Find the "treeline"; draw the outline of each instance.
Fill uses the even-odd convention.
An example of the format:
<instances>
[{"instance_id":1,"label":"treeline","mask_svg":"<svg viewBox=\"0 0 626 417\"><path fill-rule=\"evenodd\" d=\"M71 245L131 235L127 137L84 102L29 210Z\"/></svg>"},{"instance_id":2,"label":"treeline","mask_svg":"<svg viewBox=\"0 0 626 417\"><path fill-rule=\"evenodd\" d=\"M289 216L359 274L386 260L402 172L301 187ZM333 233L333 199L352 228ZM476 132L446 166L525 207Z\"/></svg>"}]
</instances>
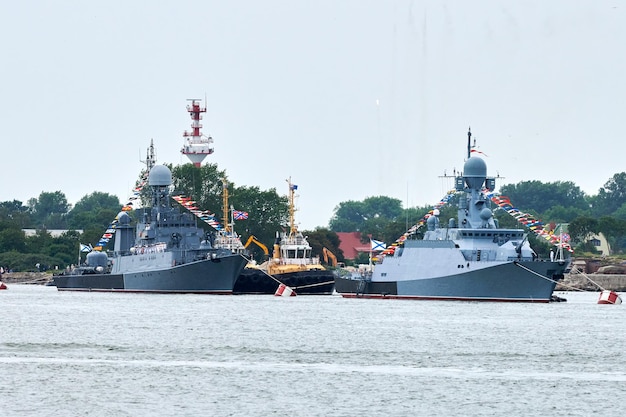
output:
<instances>
[{"instance_id":1,"label":"treeline","mask_svg":"<svg viewBox=\"0 0 626 417\"><path fill-rule=\"evenodd\" d=\"M17 200L0 202L0 265L17 271L63 267L79 262L79 243L95 245L123 206L116 196L97 191L85 196L72 207L62 191L42 193L24 203ZM594 252L594 247L586 243L589 236L601 232L606 236L614 252L623 253L626 248L626 173L617 173L599 191L597 195L588 196L572 182L554 182L526 181L501 187L500 194L508 196L518 209L529 213L546 223L568 223L570 234L578 252ZM248 220L235 221L235 230L241 235L243 243L252 234L271 250L277 232L288 229L288 198L274 189L262 190L254 186L238 186L229 182L225 171L220 171L215 163L196 168L191 163L172 167L174 193L191 197L201 209L213 212L223 225L223 191L228 190L229 206L249 213ZM431 210L432 206L403 208L401 200L377 195L360 201L345 201L338 204L327 226L304 232L308 237L315 255L321 255L323 246L330 249L340 261L344 261L336 232L361 232L365 242L369 237L391 243ZM502 226L522 227L503 210L495 210L494 214ZM441 220L457 216L451 204L441 208ZM547 254L550 248L543 240L531 242L540 253ZM248 247L258 261L264 260L265 254L255 245ZM69 230L59 236L53 236L48 232L55 229ZM26 236L22 229L36 229L35 235ZM146 186L141 193L141 199L146 200L148 191ZM365 256L356 262L368 261Z\"/></svg>"},{"instance_id":2,"label":"treeline","mask_svg":"<svg viewBox=\"0 0 626 417\"><path fill-rule=\"evenodd\" d=\"M0 265L9 270L22 271L64 268L79 261L79 243L95 246L122 208L122 204L116 196L97 191L83 197L72 207L62 191L41 192L38 198L31 198L25 204L17 200L0 202ZM185 195L197 202L197 206L214 213L219 222L223 224L223 202L224 190L228 192L230 206L249 213L248 220L235 221L235 231L242 236L242 241L253 235L271 250L277 232L286 230L288 222L288 203L286 195L280 195L275 188L263 190L255 186L238 186L228 181L225 171L220 171L214 163L197 168L190 164L171 167L174 195ZM343 255L339 250L338 236L323 227L312 231L305 232L316 255L322 254L322 248L327 247L343 262ZM263 261L266 256L256 245L248 247L257 261ZM146 185L139 194L144 204L149 203L149 191ZM59 236L52 236L50 230L68 230ZM37 233L27 237L22 229L34 229ZM209 226L199 220L199 225L209 230ZM140 173L137 183L139 185L145 173ZM113 248L113 240L107 245L107 249Z\"/></svg>"},{"instance_id":3,"label":"treeline","mask_svg":"<svg viewBox=\"0 0 626 417\"><path fill-rule=\"evenodd\" d=\"M623 254L626 249L626 173L621 172L609 179L596 195L587 195L575 183L568 181L561 181L545 183L538 181L527 181L502 186L497 193L507 196L518 209L533 215L547 226L551 224L568 224L568 232L571 237L576 253L596 253L595 247L587 240L594 234L603 233L609 242L614 253ZM330 230L338 232L360 231L366 238L369 234L378 240L393 242L412 225L417 223L433 206L426 206L403 209L400 200L387 197L369 197L362 201L348 201L339 203L329 224ZM516 220L503 210L495 209L494 214L502 227L522 227ZM545 241L530 234L529 238L534 248L542 255L546 256L551 248ZM456 217L456 209L451 203L441 208L440 218L446 223L449 218Z\"/></svg>"}]
</instances>

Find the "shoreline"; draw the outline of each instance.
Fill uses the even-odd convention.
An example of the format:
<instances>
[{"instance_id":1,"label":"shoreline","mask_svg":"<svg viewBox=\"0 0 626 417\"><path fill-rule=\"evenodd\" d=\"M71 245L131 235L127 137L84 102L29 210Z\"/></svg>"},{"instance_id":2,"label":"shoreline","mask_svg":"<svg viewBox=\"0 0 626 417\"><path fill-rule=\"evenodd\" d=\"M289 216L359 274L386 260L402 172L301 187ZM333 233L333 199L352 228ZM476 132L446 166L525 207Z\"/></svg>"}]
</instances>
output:
<instances>
[{"instance_id":1,"label":"shoreline","mask_svg":"<svg viewBox=\"0 0 626 417\"><path fill-rule=\"evenodd\" d=\"M604 289L619 292L626 292L626 275L622 274L589 274L585 276L581 274L567 274L556 286L555 291L581 290L599 292L600 290L597 285L601 286ZM0 280L6 284L18 284L45 285L52 281L53 275L49 273L39 272L14 272L2 274ZM597 284L592 283L591 280Z\"/></svg>"},{"instance_id":2,"label":"shoreline","mask_svg":"<svg viewBox=\"0 0 626 417\"><path fill-rule=\"evenodd\" d=\"M557 284L555 291L567 291L571 289L575 289L589 291L601 291L598 285L604 289L619 292L626 291L626 275L620 274L587 274L586 276L579 273L574 274L569 274L565 275L564 279ZM596 286L593 282L597 284Z\"/></svg>"},{"instance_id":3,"label":"shoreline","mask_svg":"<svg viewBox=\"0 0 626 417\"><path fill-rule=\"evenodd\" d=\"M42 272L11 272L2 274L0 280L6 284L24 284L41 285L45 285L52 281L53 274Z\"/></svg>"}]
</instances>

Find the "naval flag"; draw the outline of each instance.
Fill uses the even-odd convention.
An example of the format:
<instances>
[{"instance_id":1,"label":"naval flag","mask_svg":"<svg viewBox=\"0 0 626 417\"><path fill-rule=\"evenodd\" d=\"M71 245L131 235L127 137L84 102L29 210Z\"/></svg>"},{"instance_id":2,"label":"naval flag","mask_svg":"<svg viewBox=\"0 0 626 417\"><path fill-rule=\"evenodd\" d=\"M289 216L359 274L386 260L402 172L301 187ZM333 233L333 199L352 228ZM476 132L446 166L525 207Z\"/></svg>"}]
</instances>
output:
<instances>
[{"instance_id":1,"label":"naval flag","mask_svg":"<svg viewBox=\"0 0 626 417\"><path fill-rule=\"evenodd\" d=\"M81 243L80 246L80 251L84 253L87 252L87 253L92 251L92 249L91 245L86 245Z\"/></svg>"},{"instance_id":2,"label":"naval flag","mask_svg":"<svg viewBox=\"0 0 626 417\"><path fill-rule=\"evenodd\" d=\"M384 242L371 239L371 250L374 251L384 250L386 248L386 244Z\"/></svg>"},{"instance_id":3,"label":"naval flag","mask_svg":"<svg viewBox=\"0 0 626 417\"><path fill-rule=\"evenodd\" d=\"M233 216L235 220L243 220L248 219L248 212L243 211L233 210Z\"/></svg>"}]
</instances>

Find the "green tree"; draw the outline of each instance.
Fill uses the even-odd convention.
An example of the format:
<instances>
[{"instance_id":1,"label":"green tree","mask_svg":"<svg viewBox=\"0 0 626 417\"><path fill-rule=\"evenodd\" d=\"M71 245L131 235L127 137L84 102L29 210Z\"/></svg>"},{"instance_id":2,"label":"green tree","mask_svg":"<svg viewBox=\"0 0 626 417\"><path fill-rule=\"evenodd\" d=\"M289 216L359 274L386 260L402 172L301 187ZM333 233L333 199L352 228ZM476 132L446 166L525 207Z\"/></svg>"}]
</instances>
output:
<instances>
[{"instance_id":1,"label":"green tree","mask_svg":"<svg viewBox=\"0 0 626 417\"><path fill-rule=\"evenodd\" d=\"M612 252L621 252L623 242L626 235L626 221L612 216L603 216L598 219L598 231L605 236L611 248Z\"/></svg>"},{"instance_id":2,"label":"green tree","mask_svg":"<svg viewBox=\"0 0 626 417\"><path fill-rule=\"evenodd\" d=\"M222 214L223 181L227 178L225 171L219 171L217 164L207 164L200 167L195 167L192 163L185 164L171 167L174 189L174 194L180 194L191 198L204 210L208 210L216 214L221 218Z\"/></svg>"},{"instance_id":3,"label":"green tree","mask_svg":"<svg viewBox=\"0 0 626 417\"><path fill-rule=\"evenodd\" d=\"M339 248L340 240L336 232L334 232L326 228L318 228L313 231L304 231L303 235L307 236L307 239L312 248L313 256L318 256L323 260L323 255L322 251L325 247L333 253L339 262L345 262L343 251Z\"/></svg>"},{"instance_id":4,"label":"green tree","mask_svg":"<svg viewBox=\"0 0 626 417\"><path fill-rule=\"evenodd\" d=\"M509 184L501 187L501 194L506 195L517 208L525 211L532 209L539 213L543 213L552 207L559 206L575 208L586 210L589 206L589 198L580 188L570 181L560 181L548 183L543 183L539 181L523 181L517 184Z\"/></svg>"},{"instance_id":5,"label":"green tree","mask_svg":"<svg viewBox=\"0 0 626 417\"><path fill-rule=\"evenodd\" d=\"M385 228L386 222L395 221L402 217L403 212L401 200L384 196L369 197L360 202L356 201L350 201L342 202L335 208L333 216L329 222L330 230L337 232L343 232L360 231L365 234L371 231L378 233Z\"/></svg>"},{"instance_id":6,"label":"green tree","mask_svg":"<svg viewBox=\"0 0 626 417\"><path fill-rule=\"evenodd\" d=\"M32 228L32 221L28 207L24 206L21 201L15 200L11 201L0 202L0 224L9 224L18 228Z\"/></svg>"},{"instance_id":7,"label":"green tree","mask_svg":"<svg viewBox=\"0 0 626 417\"><path fill-rule=\"evenodd\" d=\"M590 217L579 217L570 222L568 227L570 235L573 241L578 242L584 243L595 233L599 233L599 225L597 219Z\"/></svg>"},{"instance_id":8,"label":"green tree","mask_svg":"<svg viewBox=\"0 0 626 417\"><path fill-rule=\"evenodd\" d=\"M121 210L121 204L117 196L102 192L97 191L81 198L66 216L68 227L75 230L84 230L94 228L100 228L100 235L104 230Z\"/></svg>"},{"instance_id":9,"label":"green tree","mask_svg":"<svg viewBox=\"0 0 626 417\"><path fill-rule=\"evenodd\" d=\"M75 231L69 231L56 238L53 238L51 242L44 249L42 253L48 256L53 263L54 266L58 266L61 268L78 262L79 250L79 245L81 238L80 234Z\"/></svg>"},{"instance_id":10,"label":"green tree","mask_svg":"<svg viewBox=\"0 0 626 417\"><path fill-rule=\"evenodd\" d=\"M0 231L0 252L7 252L11 251L22 252L26 252L26 239L23 231L20 229L13 226Z\"/></svg>"},{"instance_id":11,"label":"green tree","mask_svg":"<svg viewBox=\"0 0 626 417\"><path fill-rule=\"evenodd\" d=\"M387 245L389 245L398 240L408 230L406 226L406 222L402 221L392 221L388 222L383 231L381 238Z\"/></svg>"},{"instance_id":12,"label":"green tree","mask_svg":"<svg viewBox=\"0 0 626 417\"><path fill-rule=\"evenodd\" d=\"M65 216L71 207L64 193L59 190L54 192L42 192L37 199L33 198L29 199L28 204L36 227L49 229L66 228Z\"/></svg>"},{"instance_id":13,"label":"green tree","mask_svg":"<svg viewBox=\"0 0 626 417\"><path fill-rule=\"evenodd\" d=\"M44 253L46 251L46 247L53 243L53 239L49 232L45 229L38 229L35 235L26 238L26 252L34 254Z\"/></svg>"},{"instance_id":14,"label":"green tree","mask_svg":"<svg viewBox=\"0 0 626 417\"><path fill-rule=\"evenodd\" d=\"M365 206L363 202L348 200L350 201L340 202L335 208L333 216L330 221L329 224L331 230L337 232L342 232L361 231L366 218L367 218Z\"/></svg>"},{"instance_id":15,"label":"green tree","mask_svg":"<svg viewBox=\"0 0 626 417\"><path fill-rule=\"evenodd\" d=\"M613 214L616 211L626 202L626 172L616 173L611 179L609 179L599 191L597 195L592 199L593 203L593 213L598 216L609 215Z\"/></svg>"},{"instance_id":16,"label":"green tree","mask_svg":"<svg viewBox=\"0 0 626 417\"><path fill-rule=\"evenodd\" d=\"M618 219L622 220L626 220L626 203L623 203L618 209L614 211L613 216Z\"/></svg>"},{"instance_id":17,"label":"green tree","mask_svg":"<svg viewBox=\"0 0 626 417\"><path fill-rule=\"evenodd\" d=\"M235 209L248 212L248 219L235 222L236 231L242 235L246 240L250 235L254 235L258 240L266 245L270 251L270 256L276 233L287 229L288 217L288 202L286 196L279 196L275 188L269 190L263 191L258 187L234 187L230 195L229 202Z\"/></svg>"},{"instance_id":18,"label":"green tree","mask_svg":"<svg viewBox=\"0 0 626 417\"><path fill-rule=\"evenodd\" d=\"M578 217L585 216L589 215L589 209L583 209L572 207L565 207L561 205L557 205L548 209L542 214L542 218L556 223L569 223L574 219Z\"/></svg>"},{"instance_id":19,"label":"green tree","mask_svg":"<svg viewBox=\"0 0 626 417\"><path fill-rule=\"evenodd\" d=\"M0 253L0 265L10 268L10 270L17 272L24 271L37 271L36 263L40 265L40 270L56 267L55 260L46 255L38 253L21 253L13 251L8 252Z\"/></svg>"}]
</instances>

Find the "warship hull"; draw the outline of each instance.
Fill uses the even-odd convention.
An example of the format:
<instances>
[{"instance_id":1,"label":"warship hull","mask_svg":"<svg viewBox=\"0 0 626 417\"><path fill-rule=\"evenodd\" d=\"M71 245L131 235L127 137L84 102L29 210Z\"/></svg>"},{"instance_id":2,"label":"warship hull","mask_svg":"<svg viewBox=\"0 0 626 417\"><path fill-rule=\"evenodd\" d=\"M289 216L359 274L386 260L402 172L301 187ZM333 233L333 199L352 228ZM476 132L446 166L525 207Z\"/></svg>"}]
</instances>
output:
<instances>
[{"instance_id":1,"label":"warship hull","mask_svg":"<svg viewBox=\"0 0 626 417\"><path fill-rule=\"evenodd\" d=\"M115 274L102 274L92 273L59 275L54 277L54 284L59 291L87 291L120 292L173 293L232 294L236 278L247 262L244 257L236 255L198 261L161 269L145 270Z\"/></svg>"},{"instance_id":2,"label":"warship hull","mask_svg":"<svg viewBox=\"0 0 626 417\"><path fill-rule=\"evenodd\" d=\"M244 268L236 281L233 293L238 294L275 294L280 283L292 288L299 295L328 295L333 293L335 282L335 276L333 271L325 270L317 270L301 271L277 274L270 276L262 270L250 268Z\"/></svg>"},{"instance_id":3,"label":"warship hull","mask_svg":"<svg viewBox=\"0 0 626 417\"><path fill-rule=\"evenodd\" d=\"M494 262L470 265L469 271L444 276L411 278L411 274L402 274L399 269L395 271L389 270L380 273L386 280L359 276L336 278L336 291L344 297L440 300L460 300L514 302L550 302L557 281L562 278L567 265L566 262L532 261L513 262ZM392 280L395 275L398 280Z\"/></svg>"}]
</instances>

